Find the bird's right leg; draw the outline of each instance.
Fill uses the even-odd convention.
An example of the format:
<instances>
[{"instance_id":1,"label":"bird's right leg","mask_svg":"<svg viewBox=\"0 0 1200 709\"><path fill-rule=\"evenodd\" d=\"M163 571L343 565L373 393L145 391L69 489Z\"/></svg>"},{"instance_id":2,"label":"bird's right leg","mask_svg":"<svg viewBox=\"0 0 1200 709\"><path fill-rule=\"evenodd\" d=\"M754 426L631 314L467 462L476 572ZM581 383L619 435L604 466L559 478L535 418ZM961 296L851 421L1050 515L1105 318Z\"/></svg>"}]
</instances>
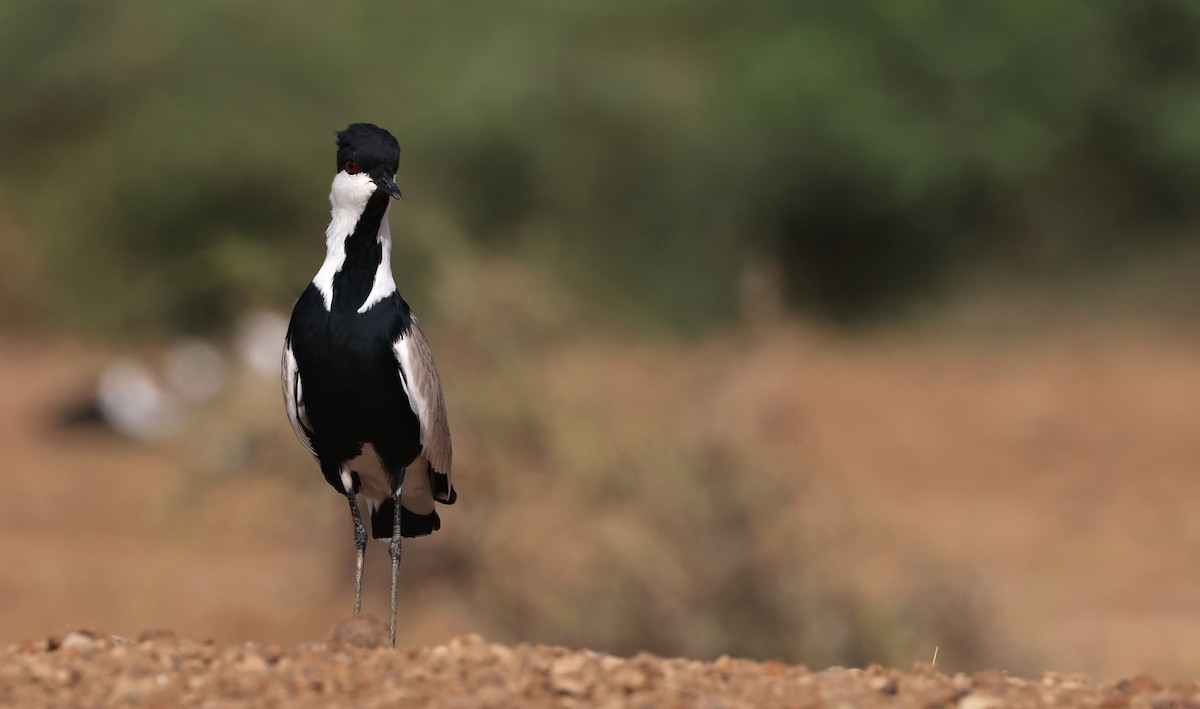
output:
<instances>
[{"instance_id":1,"label":"bird's right leg","mask_svg":"<svg viewBox=\"0 0 1200 709\"><path fill-rule=\"evenodd\" d=\"M347 492L346 495L349 503L354 525L354 534L356 550L355 591L354 616L360 615L365 552L368 536L353 492Z\"/></svg>"}]
</instances>

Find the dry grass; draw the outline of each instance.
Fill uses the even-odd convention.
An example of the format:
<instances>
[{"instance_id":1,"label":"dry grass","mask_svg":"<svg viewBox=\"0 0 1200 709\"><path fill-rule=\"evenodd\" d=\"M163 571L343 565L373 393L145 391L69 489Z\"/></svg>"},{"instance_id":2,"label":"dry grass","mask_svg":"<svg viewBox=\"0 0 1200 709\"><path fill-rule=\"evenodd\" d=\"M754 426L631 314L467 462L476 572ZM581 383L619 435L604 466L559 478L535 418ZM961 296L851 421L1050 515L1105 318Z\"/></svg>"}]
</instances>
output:
<instances>
[{"instance_id":1,"label":"dry grass","mask_svg":"<svg viewBox=\"0 0 1200 709\"><path fill-rule=\"evenodd\" d=\"M1188 344L1055 340L1004 351L950 341L843 341L782 325L765 332L737 332L687 344L631 334L563 298L561 291L518 264L458 258L445 272L437 309L421 309L448 386L462 502L443 511L443 531L406 547L405 643L422 645L474 630L492 637L709 658L725 653L825 664L913 663L935 646L947 671L994 665L1032 673L1035 664L1107 675L1144 670L1182 674L1198 659L1186 650L1200 623L1190 589L1200 585L1200 530L1191 514L1200 479L1191 474L1200 446L1192 434L1200 361ZM10 641L79 622L130 634L155 624L222 639L290 642L318 636L350 607L351 542L344 506L326 487L285 424L274 382L247 382L194 420L198 434L151 449L48 429L43 414L73 388L94 358L68 348L9 345L0 350L8 380L0 427L11 472L0 484L0 564L19 570L0 585L0 625ZM368 562L366 610L385 609L384 555L373 546Z\"/></svg>"}]
</instances>

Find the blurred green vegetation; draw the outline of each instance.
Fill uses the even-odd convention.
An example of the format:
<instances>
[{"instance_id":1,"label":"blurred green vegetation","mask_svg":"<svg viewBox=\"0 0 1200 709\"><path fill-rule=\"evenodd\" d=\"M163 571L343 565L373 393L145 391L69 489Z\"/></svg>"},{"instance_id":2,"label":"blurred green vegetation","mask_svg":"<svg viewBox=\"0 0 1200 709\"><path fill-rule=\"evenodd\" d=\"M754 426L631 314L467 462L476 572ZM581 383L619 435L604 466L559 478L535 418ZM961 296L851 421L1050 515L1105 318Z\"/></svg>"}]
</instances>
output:
<instances>
[{"instance_id":1,"label":"blurred green vegetation","mask_svg":"<svg viewBox=\"0 0 1200 709\"><path fill-rule=\"evenodd\" d=\"M477 246L537 262L618 311L688 330L737 312L738 275L749 258L778 264L788 301L803 310L846 323L887 316L977 270L1009 277L1086 272L1194 239L1200 178L1200 6L1185 0L1064 4L1031 0L969 5L943 0L818 3L709 1L348 4L43 0L0 6L0 150L0 250L20 286L0 289L10 313L51 312L68 326L103 333L214 329L247 303L287 304L319 263L335 130L360 119L388 126L404 145L400 182L408 200L393 218L403 241L406 211L429 211L456 223ZM406 262L399 247L398 275L421 288L424 262Z\"/></svg>"}]
</instances>

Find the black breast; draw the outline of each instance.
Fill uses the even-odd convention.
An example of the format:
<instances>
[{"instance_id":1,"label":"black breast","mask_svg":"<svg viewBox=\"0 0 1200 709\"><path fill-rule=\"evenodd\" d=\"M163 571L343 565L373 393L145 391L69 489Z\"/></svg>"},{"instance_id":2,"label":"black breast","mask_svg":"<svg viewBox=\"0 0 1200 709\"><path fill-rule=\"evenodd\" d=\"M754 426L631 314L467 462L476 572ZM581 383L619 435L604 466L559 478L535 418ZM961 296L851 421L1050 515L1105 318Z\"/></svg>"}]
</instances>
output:
<instances>
[{"instance_id":1,"label":"black breast","mask_svg":"<svg viewBox=\"0 0 1200 709\"><path fill-rule=\"evenodd\" d=\"M361 314L336 308L331 312L326 310L320 292L311 283L297 302L287 334L297 363L305 408L313 435L314 448L327 478L338 473L341 464L357 455L365 442L373 444L389 471L396 472L411 462L421 451L419 420L410 407L401 379L401 373L392 344L412 326L408 305L395 293Z\"/></svg>"}]
</instances>

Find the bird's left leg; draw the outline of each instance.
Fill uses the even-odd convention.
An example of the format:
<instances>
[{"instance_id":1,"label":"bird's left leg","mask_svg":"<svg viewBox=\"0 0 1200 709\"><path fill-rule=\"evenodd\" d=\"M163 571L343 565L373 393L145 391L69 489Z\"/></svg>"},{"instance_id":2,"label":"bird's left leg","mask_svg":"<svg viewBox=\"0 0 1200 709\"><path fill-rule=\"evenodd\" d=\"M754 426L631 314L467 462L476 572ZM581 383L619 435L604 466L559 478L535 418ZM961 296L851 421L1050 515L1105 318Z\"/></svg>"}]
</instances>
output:
<instances>
[{"instance_id":1,"label":"bird's left leg","mask_svg":"<svg viewBox=\"0 0 1200 709\"><path fill-rule=\"evenodd\" d=\"M391 575L390 620L390 635L393 649L396 645L397 617L397 600L399 568L401 557L401 497L398 490L394 497L394 514L392 535L389 545L389 554L392 562Z\"/></svg>"}]
</instances>

